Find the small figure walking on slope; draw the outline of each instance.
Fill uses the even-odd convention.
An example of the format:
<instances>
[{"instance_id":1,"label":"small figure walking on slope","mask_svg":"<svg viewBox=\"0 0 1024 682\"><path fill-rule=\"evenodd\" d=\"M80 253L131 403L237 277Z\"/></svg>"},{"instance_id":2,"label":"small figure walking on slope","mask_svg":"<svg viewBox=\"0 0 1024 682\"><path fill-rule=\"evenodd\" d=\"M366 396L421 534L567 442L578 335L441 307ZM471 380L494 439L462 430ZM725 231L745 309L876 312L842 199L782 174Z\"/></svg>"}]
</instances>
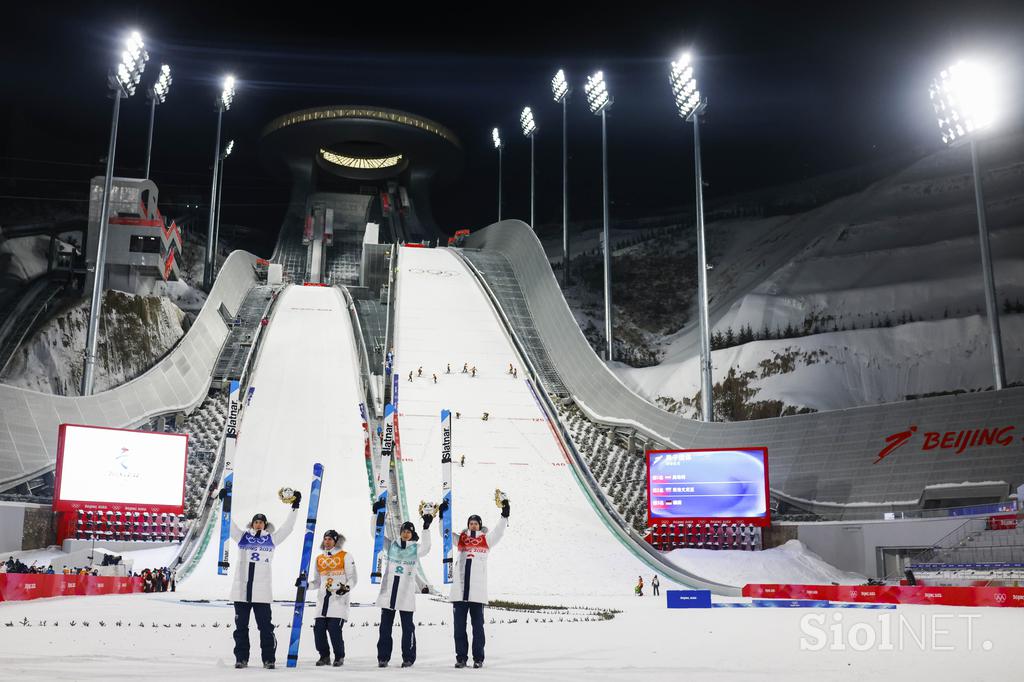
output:
<instances>
[{"instance_id":1,"label":"small figure walking on slope","mask_svg":"<svg viewBox=\"0 0 1024 682\"><path fill-rule=\"evenodd\" d=\"M450 363L447 363L446 368L446 374L451 374L451 368Z\"/></svg>"},{"instance_id":2,"label":"small figure walking on slope","mask_svg":"<svg viewBox=\"0 0 1024 682\"><path fill-rule=\"evenodd\" d=\"M461 373L463 373L464 374L469 372L468 365L468 361L466 364L465 362Z\"/></svg>"},{"instance_id":3,"label":"small figure walking on slope","mask_svg":"<svg viewBox=\"0 0 1024 682\"><path fill-rule=\"evenodd\" d=\"M417 370L417 377L422 377L422 375L423 369L421 365Z\"/></svg>"},{"instance_id":4,"label":"small figure walking on slope","mask_svg":"<svg viewBox=\"0 0 1024 682\"><path fill-rule=\"evenodd\" d=\"M437 384L437 380L438 378L436 373L435 372L432 376L434 385L435 384Z\"/></svg>"},{"instance_id":5,"label":"small figure walking on slope","mask_svg":"<svg viewBox=\"0 0 1024 682\"><path fill-rule=\"evenodd\" d=\"M475 378L477 371L477 369L474 365L471 369L471 377L474 378Z\"/></svg>"},{"instance_id":6,"label":"small figure walking on slope","mask_svg":"<svg viewBox=\"0 0 1024 682\"><path fill-rule=\"evenodd\" d=\"M414 372L410 371L408 377L408 381L411 382L413 381L413 373Z\"/></svg>"}]
</instances>

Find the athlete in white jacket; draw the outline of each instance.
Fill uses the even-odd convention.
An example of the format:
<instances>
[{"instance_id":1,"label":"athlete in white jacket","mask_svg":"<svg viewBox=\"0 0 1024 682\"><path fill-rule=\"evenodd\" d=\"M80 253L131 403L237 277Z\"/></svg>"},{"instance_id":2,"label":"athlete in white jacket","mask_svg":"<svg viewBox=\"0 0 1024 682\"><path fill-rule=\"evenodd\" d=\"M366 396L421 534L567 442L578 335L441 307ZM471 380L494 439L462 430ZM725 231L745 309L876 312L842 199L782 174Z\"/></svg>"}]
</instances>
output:
<instances>
[{"instance_id":1,"label":"athlete in white jacket","mask_svg":"<svg viewBox=\"0 0 1024 682\"><path fill-rule=\"evenodd\" d=\"M248 663L250 647L248 626L250 611L254 613L260 635L262 660L265 668L275 668L276 640L273 630L270 605L273 600L271 564L275 550L290 534L295 526L302 494L295 490L288 518L279 530L269 523L265 515L257 513L243 532L232 520L230 537L238 543L239 552L230 597L234 604L235 612L234 651L237 668L245 668Z\"/></svg>"},{"instance_id":2,"label":"athlete in white jacket","mask_svg":"<svg viewBox=\"0 0 1024 682\"><path fill-rule=\"evenodd\" d=\"M433 519L432 515L423 515L424 538L420 539L412 522L402 523L399 540L392 540L385 525L385 539L384 552L387 558L387 567L382 578L380 592L376 605L382 609L378 643L378 667L387 667L393 650L392 629L396 611L400 614L402 629L402 667L412 667L416 658L415 626L413 619L418 583L416 572L417 560L429 553L431 546L430 536L427 532ZM373 508L374 520L379 509L383 502L376 502Z\"/></svg>"},{"instance_id":3,"label":"athlete in white jacket","mask_svg":"<svg viewBox=\"0 0 1024 682\"><path fill-rule=\"evenodd\" d=\"M469 651L469 644L466 627L468 614L471 618L473 631L472 651L474 668L482 668L486 638L483 623L483 606L488 603L487 588L487 566L489 554L502 538L507 527L510 508L508 500L503 500L500 520L492 531L483 526L481 518L477 515L469 516L467 527L457 536L457 556L453 571L453 578L449 600L453 603L454 619L454 633L456 653L456 668L466 667ZM443 515L447 510L443 503L440 508Z\"/></svg>"},{"instance_id":4,"label":"athlete in white jacket","mask_svg":"<svg viewBox=\"0 0 1024 682\"><path fill-rule=\"evenodd\" d=\"M317 594L317 601L314 631L315 644L320 657L316 666L331 665L330 653L333 646L335 667L343 665L345 650L343 635L344 622L349 619L350 601L350 591L357 585L358 579L354 558L342 549L346 539L334 530L327 530L324 535L321 548L324 552L317 557L309 585ZM330 635L330 646L327 642Z\"/></svg>"}]
</instances>

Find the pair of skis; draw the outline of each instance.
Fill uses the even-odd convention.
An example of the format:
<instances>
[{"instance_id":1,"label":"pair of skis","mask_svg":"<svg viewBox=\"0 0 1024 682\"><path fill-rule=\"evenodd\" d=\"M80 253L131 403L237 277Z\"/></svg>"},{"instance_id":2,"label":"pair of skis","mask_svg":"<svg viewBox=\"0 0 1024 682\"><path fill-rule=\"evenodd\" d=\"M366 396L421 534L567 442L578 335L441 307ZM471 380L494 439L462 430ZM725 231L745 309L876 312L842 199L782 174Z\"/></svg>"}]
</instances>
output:
<instances>
[{"instance_id":1,"label":"pair of skis","mask_svg":"<svg viewBox=\"0 0 1024 682\"><path fill-rule=\"evenodd\" d=\"M397 417L397 413L393 404L389 403L385 406L383 440L378 463L376 469L377 491L378 491L377 502L384 504L377 512L375 523L373 555L371 567L371 584L379 584L382 578L384 557L383 553L388 493L388 485L392 455L395 441L395 424ZM369 432L368 425L365 419L365 407L360 405L361 411L364 415L364 437L366 441L366 447L369 448Z\"/></svg>"},{"instance_id":2,"label":"pair of skis","mask_svg":"<svg viewBox=\"0 0 1024 682\"><path fill-rule=\"evenodd\" d=\"M313 476L308 501L308 508L299 575L296 585L297 590L295 600L287 663L287 668L293 668L297 666L299 646L304 611L306 603L306 593L308 586L308 577L315 534L315 529L324 468L322 464L316 462L313 467Z\"/></svg>"},{"instance_id":3,"label":"pair of skis","mask_svg":"<svg viewBox=\"0 0 1024 682\"><path fill-rule=\"evenodd\" d=\"M222 489L226 492L222 502L220 538L217 569L219 575L227 575L229 567L229 547L228 542L230 535L232 493L233 483L233 465L236 447L241 406L240 397L240 383L236 380L232 380L229 385L229 407L225 425L224 441L225 455L224 475Z\"/></svg>"},{"instance_id":4,"label":"pair of skis","mask_svg":"<svg viewBox=\"0 0 1024 682\"><path fill-rule=\"evenodd\" d=\"M376 514L371 582L378 585L382 578L384 557L383 550L387 507L388 481L393 451L396 428L397 413L393 405L389 403L385 408L384 421L384 438L376 474L377 474L378 503L386 503ZM442 446L441 450L442 498L447 504L447 512L441 517L443 546L442 565L443 584L451 584L453 577L452 497L451 426L451 412L446 409L441 411ZM370 435L364 405L360 404L360 409L363 420L365 446L369 453L369 441Z\"/></svg>"}]
</instances>

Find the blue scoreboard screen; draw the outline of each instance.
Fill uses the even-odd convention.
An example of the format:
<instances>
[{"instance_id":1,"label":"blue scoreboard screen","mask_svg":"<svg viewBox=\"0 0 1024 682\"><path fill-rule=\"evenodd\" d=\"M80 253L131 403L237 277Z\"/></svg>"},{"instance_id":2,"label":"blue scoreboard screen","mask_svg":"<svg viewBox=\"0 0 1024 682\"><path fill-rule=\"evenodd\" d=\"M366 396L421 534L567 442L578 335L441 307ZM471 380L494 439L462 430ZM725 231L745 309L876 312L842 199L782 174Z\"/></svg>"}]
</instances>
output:
<instances>
[{"instance_id":1,"label":"blue scoreboard screen","mask_svg":"<svg viewBox=\"0 0 1024 682\"><path fill-rule=\"evenodd\" d=\"M648 514L650 523L675 520L725 520L766 525L769 521L769 494L766 448L647 451L648 483Z\"/></svg>"}]
</instances>

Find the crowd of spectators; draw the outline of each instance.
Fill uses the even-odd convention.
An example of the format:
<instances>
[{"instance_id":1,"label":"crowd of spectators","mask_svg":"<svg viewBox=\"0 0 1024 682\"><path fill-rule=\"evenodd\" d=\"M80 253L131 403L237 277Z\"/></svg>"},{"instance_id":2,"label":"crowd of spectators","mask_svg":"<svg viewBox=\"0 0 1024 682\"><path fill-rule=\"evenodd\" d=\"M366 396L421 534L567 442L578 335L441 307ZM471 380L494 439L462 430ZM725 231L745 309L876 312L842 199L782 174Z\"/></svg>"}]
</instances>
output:
<instances>
[{"instance_id":1,"label":"crowd of spectators","mask_svg":"<svg viewBox=\"0 0 1024 682\"><path fill-rule=\"evenodd\" d=\"M52 575L57 574L83 576L100 576L99 570L95 567L70 567L65 565L58 571L51 565L43 566L34 562L29 566L19 559L12 556L5 561L0 563L0 574L39 574ZM176 570L163 567L152 569L148 568L137 572L128 571L127 577L140 577L143 582L143 592L157 592L176 591ZM105 555L103 565L117 565L120 561L120 557Z\"/></svg>"}]
</instances>

